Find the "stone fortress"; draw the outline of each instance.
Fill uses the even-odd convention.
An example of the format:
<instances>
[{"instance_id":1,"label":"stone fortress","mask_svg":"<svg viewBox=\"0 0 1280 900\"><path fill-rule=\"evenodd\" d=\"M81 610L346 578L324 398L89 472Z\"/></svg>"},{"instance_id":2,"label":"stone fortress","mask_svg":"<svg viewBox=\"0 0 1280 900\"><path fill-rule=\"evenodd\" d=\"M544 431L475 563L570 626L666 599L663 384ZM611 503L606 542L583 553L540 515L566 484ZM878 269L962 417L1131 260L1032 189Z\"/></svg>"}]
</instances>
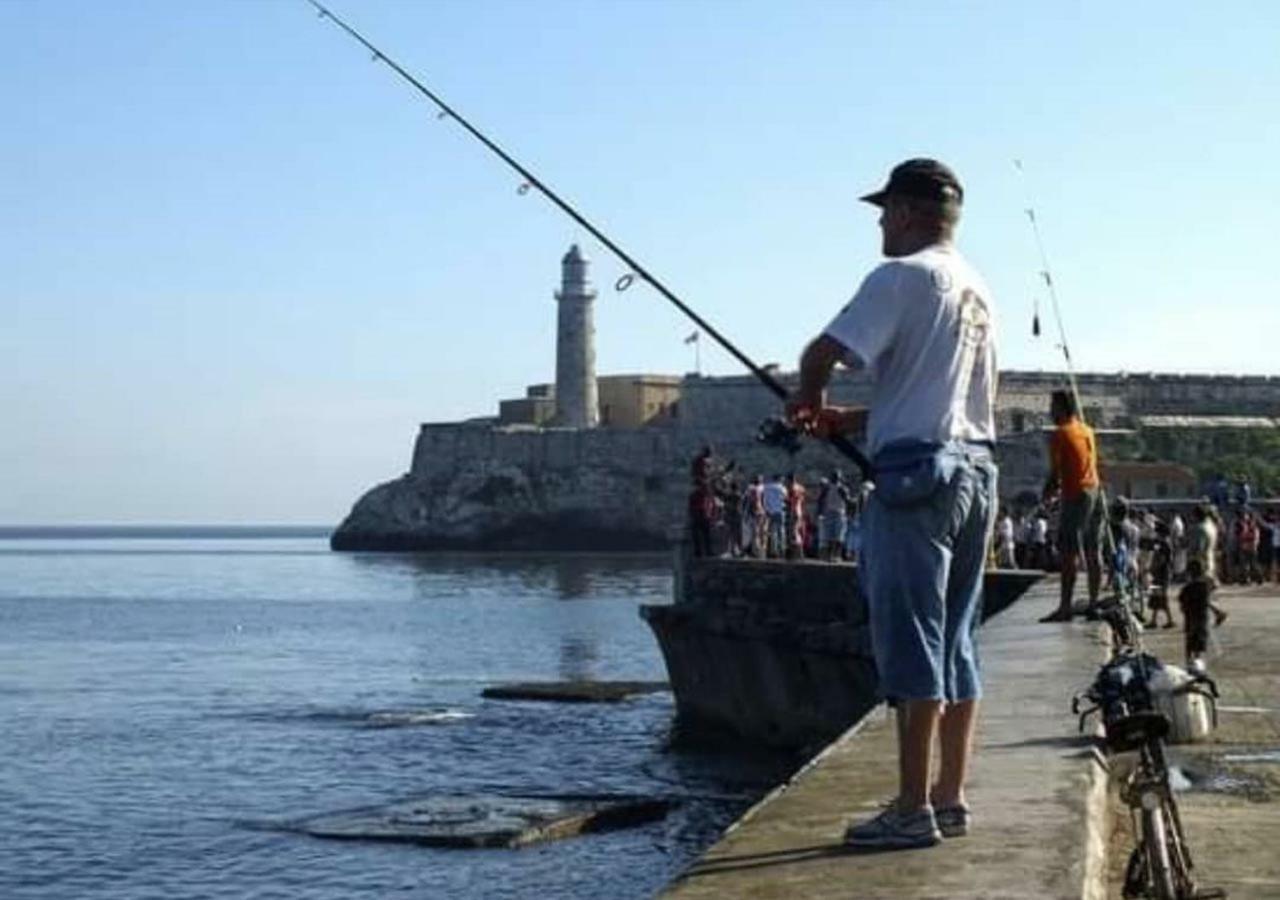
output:
<instances>
[{"instance_id":1,"label":"stone fortress","mask_svg":"<svg viewBox=\"0 0 1280 900\"><path fill-rule=\"evenodd\" d=\"M588 260L575 244L564 256L559 291L555 383L529 386L524 397L500 401L498 415L459 422L421 424L408 472L365 493L332 536L332 547L342 550L632 550L665 548L684 519L692 456L706 443L744 475L795 472L811 486L835 467L851 473L854 466L825 444L806 440L796 456L757 441L760 422L781 412L778 400L751 376L596 375L594 305ZM1166 461L1187 458L1188 447L1205 454L1243 434L1276 433L1280 425L1280 377L1112 373L1086 373L1076 376L1087 419L1099 430L1106 479L1113 493L1146 499L1199 496L1201 481L1190 467ZM997 412L1002 496L1006 502L1033 497L1044 481L1049 392L1067 384L1062 372L1002 371ZM872 388L866 375L841 370L832 382L831 397L838 404L866 404ZM776 373L789 388L795 385L795 373Z\"/></svg>"}]
</instances>

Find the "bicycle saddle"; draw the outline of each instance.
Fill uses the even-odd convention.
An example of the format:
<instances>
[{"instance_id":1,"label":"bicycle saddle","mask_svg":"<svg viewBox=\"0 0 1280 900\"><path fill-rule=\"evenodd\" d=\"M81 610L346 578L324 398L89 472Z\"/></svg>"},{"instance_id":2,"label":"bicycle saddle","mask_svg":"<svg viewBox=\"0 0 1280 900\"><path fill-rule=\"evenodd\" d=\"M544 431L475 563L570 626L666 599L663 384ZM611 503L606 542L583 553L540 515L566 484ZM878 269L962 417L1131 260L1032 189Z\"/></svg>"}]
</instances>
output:
<instances>
[{"instance_id":1,"label":"bicycle saddle","mask_svg":"<svg viewBox=\"0 0 1280 900\"><path fill-rule=\"evenodd\" d=\"M1150 711L1142 711L1125 716L1107 723L1105 741L1108 749L1114 752L1121 752L1135 749L1151 740L1166 738L1170 729L1170 722L1162 713Z\"/></svg>"}]
</instances>

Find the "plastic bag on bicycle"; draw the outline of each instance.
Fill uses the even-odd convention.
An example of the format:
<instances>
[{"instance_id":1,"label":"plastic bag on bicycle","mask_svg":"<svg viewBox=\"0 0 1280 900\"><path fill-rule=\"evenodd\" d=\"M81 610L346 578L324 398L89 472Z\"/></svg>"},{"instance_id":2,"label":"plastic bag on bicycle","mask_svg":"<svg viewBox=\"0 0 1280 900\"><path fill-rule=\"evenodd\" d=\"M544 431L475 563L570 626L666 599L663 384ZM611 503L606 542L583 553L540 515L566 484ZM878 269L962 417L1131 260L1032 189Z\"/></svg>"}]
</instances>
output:
<instances>
[{"instance_id":1,"label":"plastic bag on bicycle","mask_svg":"<svg viewBox=\"0 0 1280 900\"><path fill-rule=\"evenodd\" d=\"M1196 690L1196 678L1178 667L1164 664L1153 655L1144 654L1123 654L1102 665L1086 695L1101 711L1104 728L1109 736L1120 730L1114 727L1123 720L1141 713L1158 713L1168 720L1167 740L1172 744L1205 740L1212 732L1216 718L1213 707L1213 690Z\"/></svg>"},{"instance_id":2,"label":"plastic bag on bicycle","mask_svg":"<svg viewBox=\"0 0 1280 900\"><path fill-rule=\"evenodd\" d=\"M1156 657L1144 653L1120 655L1102 665L1086 695L1101 710L1104 727L1127 716L1139 712L1154 711L1155 707L1150 687L1149 678L1163 667Z\"/></svg>"}]
</instances>

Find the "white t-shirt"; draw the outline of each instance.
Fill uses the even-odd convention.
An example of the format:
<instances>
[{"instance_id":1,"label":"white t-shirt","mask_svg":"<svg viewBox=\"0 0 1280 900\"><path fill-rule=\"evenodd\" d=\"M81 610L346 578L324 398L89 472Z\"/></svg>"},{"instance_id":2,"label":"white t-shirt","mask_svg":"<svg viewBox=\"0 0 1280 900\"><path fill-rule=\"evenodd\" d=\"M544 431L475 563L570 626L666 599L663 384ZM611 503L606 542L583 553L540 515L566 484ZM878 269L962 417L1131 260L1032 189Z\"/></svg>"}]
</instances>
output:
<instances>
[{"instance_id":1,"label":"white t-shirt","mask_svg":"<svg viewBox=\"0 0 1280 900\"><path fill-rule=\"evenodd\" d=\"M1218 535L1216 525L1208 518L1198 523L1193 530L1193 555L1201 562L1203 575L1209 578L1216 578L1216 552Z\"/></svg>"},{"instance_id":2,"label":"white t-shirt","mask_svg":"<svg viewBox=\"0 0 1280 900\"><path fill-rule=\"evenodd\" d=\"M1011 518L1006 515L999 520L998 529L998 533L999 541L1002 546L1012 546L1014 542L1014 526Z\"/></svg>"},{"instance_id":3,"label":"white t-shirt","mask_svg":"<svg viewBox=\"0 0 1280 900\"><path fill-rule=\"evenodd\" d=\"M1126 518L1122 522L1120 527L1123 540L1126 546L1131 552L1135 552L1139 549L1141 536L1141 528L1131 519Z\"/></svg>"},{"instance_id":4,"label":"white t-shirt","mask_svg":"<svg viewBox=\"0 0 1280 900\"><path fill-rule=\"evenodd\" d=\"M824 332L847 349L855 361L871 369L875 383L868 425L869 451L873 454L890 443L907 440L942 443L952 440L995 441L994 410L997 383L996 320L992 295L982 279L951 244L942 243L880 265L869 274L849 304L829 324Z\"/></svg>"}]
</instances>

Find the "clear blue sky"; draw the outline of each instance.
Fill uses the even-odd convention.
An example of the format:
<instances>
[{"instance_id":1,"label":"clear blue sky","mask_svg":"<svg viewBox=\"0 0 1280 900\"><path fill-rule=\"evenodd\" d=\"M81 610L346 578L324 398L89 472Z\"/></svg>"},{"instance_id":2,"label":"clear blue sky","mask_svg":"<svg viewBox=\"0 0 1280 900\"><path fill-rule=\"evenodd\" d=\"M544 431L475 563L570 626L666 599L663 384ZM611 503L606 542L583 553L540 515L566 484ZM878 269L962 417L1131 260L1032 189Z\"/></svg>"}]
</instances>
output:
<instances>
[{"instance_id":1,"label":"clear blue sky","mask_svg":"<svg viewBox=\"0 0 1280 900\"><path fill-rule=\"evenodd\" d=\"M405 471L418 422L479 415L551 374L558 257L581 233L501 166L300 0L0 0L0 312L0 522L336 522L364 488ZM1278 373L1277 249L1280 203L1280 3L484 2L331 1L333 7L507 146L759 360L790 364L877 259L876 211L853 202L905 156L936 155L959 171L969 198L960 243L991 281L1004 323L1002 362L1009 368L1056 368L1061 361L1050 338L1030 339L1031 299L1043 290L1013 158L1024 159L1080 368ZM619 266L586 240L595 268L600 371L683 372L693 365L680 315L643 287L615 295ZM735 373L734 361L705 345L704 370Z\"/></svg>"}]
</instances>

